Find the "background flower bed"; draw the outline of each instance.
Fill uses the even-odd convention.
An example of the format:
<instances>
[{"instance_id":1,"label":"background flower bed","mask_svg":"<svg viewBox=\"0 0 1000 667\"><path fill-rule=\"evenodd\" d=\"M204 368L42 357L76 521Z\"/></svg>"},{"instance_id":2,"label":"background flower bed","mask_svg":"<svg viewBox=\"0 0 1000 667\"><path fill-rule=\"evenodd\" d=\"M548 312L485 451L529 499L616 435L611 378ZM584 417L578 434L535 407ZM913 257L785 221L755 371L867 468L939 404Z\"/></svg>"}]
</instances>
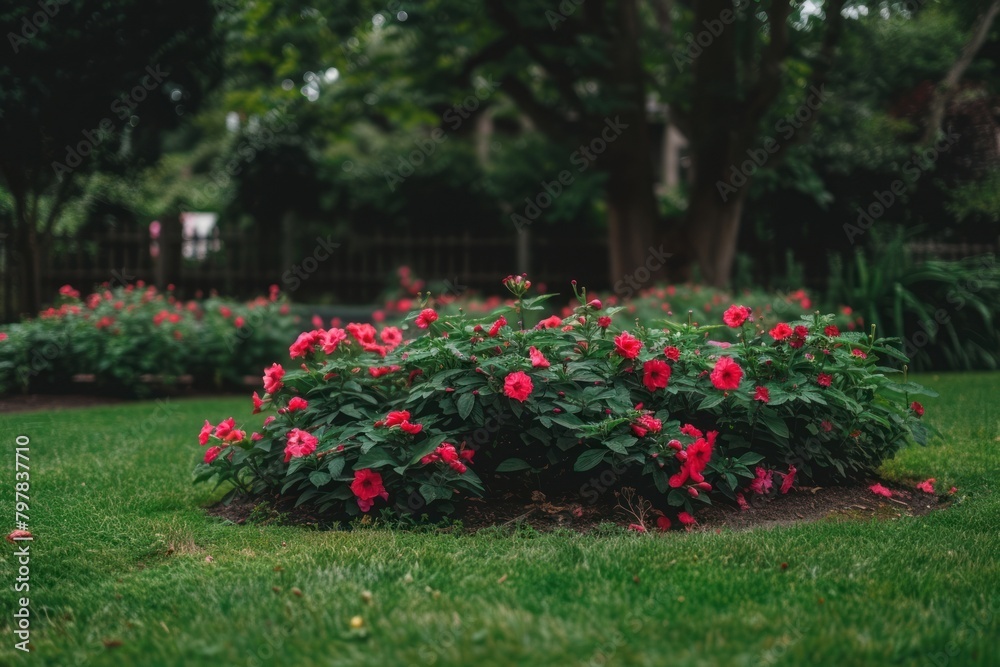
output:
<instances>
[{"instance_id":1,"label":"background flower bed","mask_svg":"<svg viewBox=\"0 0 1000 667\"><path fill-rule=\"evenodd\" d=\"M254 411L276 410L257 426L239 424L232 418L203 426L199 441L208 448L196 478L234 484L234 492L284 494L346 516L388 507L396 513L447 513L465 496L535 487L547 492L578 487L581 474L603 464L614 464L621 484L632 484L653 501L665 527L674 519L689 524L693 510L717 493L739 503L749 494L785 493L800 479L828 483L866 475L908 441L924 442L923 409L913 398L932 393L913 383L894 381L881 360L906 361L887 339L838 329L831 316L808 316L788 323L753 315L748 306L730 305L717 325L630 323L623 312L578 293L579 304L569 318L549 317L533 328L521 328L524 315L544 310L546 296L526 298L528 283L519 278L507 280L517 300L485 316L465 313L443 316L430 307L416 310L404 319L405 326L425 333L410 340L399 327L362 324L303 332L289 350L286 365L275 363L264 372L264 397L254 394ZM714 340L722 332L738 343Z\"/></svg>"},{"instance_id":2,"label":"background flower bed","mask_svg":"<svg viewBox=\"0 0 1000 667\"><path fill-rule=\"evenodd\" d=\"M287 300L274 286L269 295L244 303L212 296L206 299L180 300L169 290L163 293L140 282L134 285L101 288L84 298L70 286L63 287L56 305L40 313L36 318L5 327L0 334L0 393L18 391L71 390L74 375L92 375L98 392L141 396L187 375L195 386L210 388L243 386L244 376L255 375L299 331L298 317L292 314Z\"/></svg>"}]
</instances>

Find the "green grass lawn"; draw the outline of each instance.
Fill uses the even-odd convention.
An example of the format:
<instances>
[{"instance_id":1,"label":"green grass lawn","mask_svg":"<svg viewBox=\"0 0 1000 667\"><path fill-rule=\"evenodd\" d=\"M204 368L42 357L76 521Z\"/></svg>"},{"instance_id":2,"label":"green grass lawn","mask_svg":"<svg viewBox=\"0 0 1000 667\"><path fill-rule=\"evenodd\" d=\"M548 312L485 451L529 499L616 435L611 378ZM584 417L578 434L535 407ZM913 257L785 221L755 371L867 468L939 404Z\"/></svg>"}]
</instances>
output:
<instances>
[{"instance_id":1,"label":"green grass lawn","mask_svg":"<svg viewBox=\"0 0 1000 667\"><path fill-rule=\"evenodd\" d=\"M946 511L892 521L824 522L742 532L604 536L513 534L444 535L369 529L352 532L318 532L291 526L227 525L206 516L200 508L212 499L208 487L192 487L190 470L202 451L195 436L204 417L249 416L250 399L186 400L0 417L3 455L0 489L5 527L13 525L14 436L30 436L31 602L33 655L14 650L14 546L0 548L0 578L4 589L0 665L567 665L1000 665L1000 497L997 493L1000 374L963 374L919 378L941 392L941 398L927 401L927 418L945 433L926 448L908 450L885 466L885 475L902 481L936 477L940 487L958 486L958 502ZM349 630L355 614L366 622L362 632Z\"/></svg>"}]
</instances>

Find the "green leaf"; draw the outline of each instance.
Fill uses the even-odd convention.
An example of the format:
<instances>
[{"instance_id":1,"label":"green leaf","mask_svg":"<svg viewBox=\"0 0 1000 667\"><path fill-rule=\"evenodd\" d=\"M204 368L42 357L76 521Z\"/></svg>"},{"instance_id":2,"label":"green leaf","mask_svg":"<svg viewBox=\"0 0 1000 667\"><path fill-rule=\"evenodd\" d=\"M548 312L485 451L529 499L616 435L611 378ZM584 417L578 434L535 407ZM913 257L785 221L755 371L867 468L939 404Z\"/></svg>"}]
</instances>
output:
<instances>
[{"instance_id":1,"label":"green leaf","mask_svg":"<svg viewBox=\"0 0 1000 667\"><path fill-rule=\"evenodd\" d=\"M309 477L311 483L318 488L330 482L332 478L328 472L318 470L312 472Z\"/></svg>"},{"instance_id":2,"label":"green leaf","mask_svg":"<svg viewBox=\"0 0 1000 667\"><path fill-rule=\"evenodd\" d=\"M452 497L452 492L449 488L424 483L420 485L419 489L420 493L428 504L432 503L437 500L446 500Z\"/></svg>"},{"instance_id":3,"label":"green leaf","mask_svg":"<svg viewBox=\"0 0 1000 667\"><path fill-rule=\"evenodd\" d=\"M517 458L508 458L500 463L496 468L496 472L500 473L505 472L512 472L529 469L532 467L524 460Z\"/></svg>"},{"instance_id":4,"label":"green leaf","mask_svg":"<svg viewBox=\"0 0 1000 667\"><path fill-rule=\"evenodd\" d=\"M606 450L594 449L588 449L582 453L577 459L574 465L574 471L579 472L589 470L602 463L606 454Z\"/></svg>"},{"instance_id":5,"label":"green leaf","mask_svg":"<svg viewBox=\"0 0 1000 667\"><path fill-rule=\"evenodd\" d=\"M634 444L638 441L638 438L630 435L620 435L616 437L608 440L603 443L607 448L620 454L628 454L628 447Z\"/></svg>"},{"instance_id":6,"label":"green leaf","mask_svg":"<svg viewBox=\"0 0 1000 667\"><path fill-rule=\"evenodd\" d=\"M394 466L398 464L384 448L377 446L373 447L361 456L355 465L355 469L371 468L373 469L389 465Z\"/></svg>"},{"instance_id":7,"label":"green leaf","mask_svg":"<svg viewBox=\"0 0 1000 667\"><path fill-rule=\"evenodd\" d=\"M463 420L467 420L472 411L475 404L475 395L470 391L461 394L458 399L457 406L459 415Z\"/></svg>"}]
</instances>

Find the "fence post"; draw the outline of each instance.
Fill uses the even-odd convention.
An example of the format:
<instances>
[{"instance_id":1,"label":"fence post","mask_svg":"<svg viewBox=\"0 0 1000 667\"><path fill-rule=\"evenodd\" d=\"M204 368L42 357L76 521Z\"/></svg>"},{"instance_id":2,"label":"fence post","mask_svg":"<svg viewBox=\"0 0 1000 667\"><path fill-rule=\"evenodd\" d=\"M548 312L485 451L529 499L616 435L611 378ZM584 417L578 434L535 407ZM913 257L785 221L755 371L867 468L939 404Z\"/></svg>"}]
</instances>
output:
<instances>
[{"instance_id":1,"label":"fence post","mask_svg":"<svg viewBox=\"0 0 1000 667\"><path fill-rule=\"evenodd\" d=\"M158 289L165 290L170 283L179 284L181 267L182 251L182 224L179 216L175 215L164 216L159 237L159 253L156 264L156 280Z\"/></svg>"}]
</instances>

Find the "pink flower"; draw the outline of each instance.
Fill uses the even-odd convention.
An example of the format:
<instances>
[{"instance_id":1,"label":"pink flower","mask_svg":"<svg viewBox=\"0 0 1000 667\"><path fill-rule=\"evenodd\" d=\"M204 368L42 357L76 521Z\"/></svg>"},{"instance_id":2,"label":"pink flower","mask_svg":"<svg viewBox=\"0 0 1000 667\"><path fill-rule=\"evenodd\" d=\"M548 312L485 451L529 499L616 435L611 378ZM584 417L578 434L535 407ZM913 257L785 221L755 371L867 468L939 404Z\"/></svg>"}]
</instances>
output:
<instances>
[{"instance_id":1,"label":"pink flower","mask_svg":"<svg viewBox=\"0 0 1000 667\"><path fill-rule=\"evenodd\" d=\"M287 443L284 451L285 455L284 462L287 463L294 457L303 457L308 456L314 452L318 443L318 438L303 430L295 428L290 430L287 436Z\"/></svg>"},{"instance_id":2,"label":"pink flower","mask_svg":"<svg viewBox=\"0 0 1000 667\"><path fill-rule=\"evenodd\" d=\"M504 394L510 398L523 402L528 398L533 389L533 384L531 379L527 374L522 371L515 371L506 377L504 383Z\"/></svg>"},{"instance_id":3,"label":"pink flower","mask_svg":"<svg viewBox=\"0 0 1000 667\"><path fill-rule=\"evenodd\" d=\"M830 387L832 380L832 375L825 373L820 373L817 377L817 384L823 387Z\"/></svg>"},{"instance_id":4,"label":"pink flower","mask_svg":"<svg viewBox=\"0 0 1000 667\"><path fill-rule=\"evenodd\" d=\"M428 308L421 311L421 313L416 317L415 323L418 328L427 329L432 323L438 319L438 314L432 309Z\"/></svg>"},{"instance_id":5,"label":"pink flower","mask_svg":"<svg viewBox=\"0 0 1000 667\"><path fill-rule=\"evenodd\" d=\"M669 346L664 349L664 353L667 358L671 360L675 361L679 360L680 356L680 351L677 347Z\"/></svg>"},{"instance_id":6,"label":"pink flower","mask_svg":"<svg viewBox=\"0 0 1000 667\"><path fill-rule=\"evenodd\" d=\"M215 427L207 420L206 420L203 426L199 435L199 441L200 445L205 446L208 444L211 435Z\"/></svg>"},{"instance_id":7,"label":"pink flower","mask_svg":"<svg viewBox=\"0 0 1000 667\"><path fill-rule=\"evenodd\" d=\"M286 372L281 365L275 363L264 371L263 381L265 392L273 394L282 388L283 384L281 380Z\"/></svg>"},{"instance_id":8,"label":"pink flower","mask_svg":"<svg viewBox=\"0 0 1000 667\"><path fill-rule=\"evenodd\" d=\"M252 395L253 405L253 410L252 414L256 414L260 413L263 404L263 400L260 397L256 391Z\"/></svg>"},{"instance_id":9,"label":"pink flower","mask_svg":"<svg viewBox=\"0 0 1000 667\"><path fill-rule=\"evenodd\" d=\"M560 327L562 324L562 319L556 315L553 315L548 318L541 320L536 327L538 329L548 329Z\"/></svg>"},{"instance_id":10,"label":"pink flower","mask_svg":"<svg viewBox=\"0 0 1000 667\"><path fill-rule=\"evenodd\" d=\"M759 466L755 470L755 478L750 484L748 488L758 494L764 494L768 492L773 488L772 471Z\"/></svg>"},{"instance_id":11,"label":"pink flower","mask_svg":"<svg viewBox=\"0 0 1000 667\"><path fill-rule=\"evenodd\" d=\"M214 446L209 448L205 451L204 459L204 463L208 464L215 460L219 454L222 451L222 447L218 446Z\"/></svg>"},{"instance_id":12,"label":"pink flower","mask_svg":"<svg viewBox=\"0 0 1000 667\"><path fill-rule=\"evenodd\" d=\"M697 522L693 516L687 512L683 511L678 513L678 520L683 526L689 527L695 525Z\"/></svg>"},{"instance_id":13,"label":"pink flower","mask_svg":"<svg viewBox=\"0 0 1000 667\"><path fill-rule=\"evenodd\" d=\"M915 413L917 417L922 417L925 412L924 408L921 403L915 401L910 404L911 410Z\"/></svg>"},{"instance_id":14,"label":"pink flower","mask_svg":"<svg viewBox=\"0 0 1000 667\"><path fill-rule=\"evenodd\" d=\"M602 316L598 318L597 323L600 328L606 329L610 326L612 321L610 317L606 316Z\"/></svg>"},{"instance_id":15,"label":"pink flower","mask_svg":"<svg viewBox=\"0 0 1000 667\"><path fill-rule=\"evenodd\" d=\"M746 322L752 311L748 307L740 305L731 305L723 315L723 320L725 324L732 328L739 328Z\"/></svg>"},{"instance_id":16,"label":"pink flower","mask_svg":"<svg viewBox=\"0 0 1000 667\"><path fill-rule=\"evenodd\" d=\"M4 332L0 332L0 342L6 341L8 338L8 334Z\"/></svg>"},{"instance_id":17,"label":"pink flower","mask_svg":"<svg viewBox=\"0 0 1000 667\"><path fill-rule=\"evenodd\" d=\"M306 409L308 406L308 402L304 399L297 396L288 401L287 412L294 412Z\"/></svg>"},{"instance_id":18,"label":"pink flower","mask_svg":"<svg viewBox=\"0 0 1000 667\"><path fill-rule=\"evenodd\" d=\"M643 384L650 392L667 387L672 371L671 367L664 361L655 359L646 362L643 366Z\"/></svg>"},{"instance_id":19,"label":"pink flower","mask_svg":"<svg viewBox=\"0 0 1000 667\"><path fill-rule=\"evenodd\" d=\"M264 419L263 426L265 428L273 422L275 421L276 417L272 415Z\"/></svg>"},{"instance_id":20,"label":"pink flower","mask_svg":"<svg viewBox=\"0 0 1000 667\"><path fill-rule=\"evenodd\" d=\"M402 343L403 339L402 331L395 327L385 327L380 333L380 338L390 349L394 349Z\"/></svg>"},{"instance_id":21,"label":"pink flower","mask_svg":"<svg viewBox=\"0 0 1000 667\"><path fill-rule=\"evenodd\" d=\"M769 335L776 341L781 341L789 338L792 334L792 329L787 323L780 323L769 331Z\"/></svg>"},{"instance_id":22,"label":"pink flower","mask_svg":"<svg viewBox=\"0 0 1000 667\"><path fill-rule=\"evenodd\" d=\"M661 516L657 518L657 528L661 531L666 531L670 530L671 526L671 522L669 518L665 516Z\"/></svg>"},{"instance_id":23,"label":"pink flower","mask_svg":"<svg viewBox=\"0 0 1000 667\"><path fill-rule=\"evenodd\" d=\"M746 511L750 509L750 505L746 500L744 494L741 492L737 492L735 495L736 500L738 505L742 511Z\"/></svg>"},{"instance_id":24,"label":"pink flower","mask_svg":"<svg viewBox=\"0 0 1000 667\"><path fill-rule=\"evenodd\" d=\"M347 332L359 343L363 346L376 346L376 329L371 324L365 323L361 324L357 323L349 323L345 328Z\"/></svg>"},{"instance_id":25,"label":"pink flower","mask_svg":"<svg viewBox=\"0 0 1000 667\"><path fill-rule=\"evenodd\" d=\"M225 420L224 420L217 425L214 435L217 438L225 440L235 430L235 423L234 418L231 417Z\"/></svg>"},{"instance_id":26,"label":"pink flower","mask_svg":"<svg viewBox=\"0 0 1000 667\"><path fill-rule=\"evenodd\" d=\"M294 343L289 348L289 356L293 359L306 356L312 353L315 347L320 341L323 333L320 329L308 332L304 332L299 335Z\"/></svg>"},{"instance_id":27,"label":"pink flower","mask_svg":"<svg viewBox=\"0 0 1000 667\"><path fill-rule=\"evenodd\" d=\"M80 297L80 292L71 287L73 286L67 284L62 286L59 290L59 295L66 297L76 299Z\"/></svg>"},{"instance_id":28,"label":"pink flower","mask_svg":"<svg viewBox=\"0 0 1000 667\"><path fill-rule=\"evenodd\" d=\"M770 399L769 389L764 386L757 386L755 390L754 400L763 402L764 403L768 403Z\"/></svg>"},{"instance_id":29,"label":"pink flower","mask_svg":"<svg viewBox=\"0 0 1000 667\"><path fill-rule=\"evenodd\" d=\"M921 491L925 493L931 494L935 493L934 484L937 480L934 478L930 478L918 484L917 484L916 488Z\"/></svg>"},{"instance_id":30,"label":"pink flower","mask_svg":"<svg viewBox=\"0 0 1000 667\"><path fill-rule=\"evenodd\" d=\"M714 387L720 390L734 390L738 388L741 382L743 374L742 368L730 358L724 356L719 358L711 374L711 380Z\"/></svg>"},{"instance_id":31,"label":"pink flower","mask_svg":"<svg viewBox=\"0 0 1000 667\"><path fill-rule=\"evenodd\" d=\"M533 367L540 368L546 368L550 366L550 362L545 357L536 347L533 346L529 348L529 354L531 361Z\"/></svg>"},{"instance_id":32,"label":"pink flower","mask_svg":"<svg viewBox=\"0 0 1000 667\"><path fill-rule=\"evenodd\" d=\"M600 300L595 298L588 302L587 306L595 310L600 310L604 307Z\"/></svg>"},{"instance_id":33,"label":"pink flower","mask_svg":"<svg viewBox=\"0 0 1000 667\"><path fill-rule=\"evenodd\" d=\"M638 356L642 346L640 341L627 332L623 332L614 338L615 349L615 353L624 358L629 359L634 359Z\"/></svg>"},{"instance_id":34,"label":"pink flower","mask_svg":"<svg viewBox=\"0 0 1000 667\"><path fill-rule=\"evenodd\" d=\"M633 523L628 525L628 530L640 533L647 533L646 528L640 524Z\"/></svg>"},{"instance_id":35,"label":"pink flower","mask_svg":"<svg viewBox=\"0 0 1000 667\"><path fill-rule=\"evenodd\" d=\"M876 495L882 496L888 498L892 498L893 494L891 490L879 483L875 483L869 487L870 491Z\"/></svg>"},{"instance_id":36,"label":"pink flower","mask_svg":"<svg viewBox=\"0 0 1000 667\"><path fill-rule=\"evenodd\" d=\"M323 333L320 343L325 354L330 354L334 353L340 344L347 339L347 334L343 329L337 328L332 328Z\"/></svg>"},{"instance_id":37,"label":"pink flower","mask_svg":"<svg viewBox=\"0 0 1000 667\"><path fill-rule=\"evenodd\" d=\"M788 471L785 475L780 489L780 494L786 494L790 491L794 484L797 471L794 465L790 465Z\"/></svg>"},{"instance_id":38,"label":"pink flower","mask_svg":"<svg viewBox=\"0 0 1000 667\"><path fill-rule=\"evenodd\" d=\"M866 353L860 349L856 348L852 350L852 355L856 357L858 357L862 359L866 359L867 357Z\"/></svg>"},{"instance_id":39,"label":"pink flower","mask_svg":"<svg viewBox=\"0 0 1000 667\"><path fill-rule=\"evenodd\" d=\"M384 487L382 478L380 474L370 469L355 470L354 480L351 484L350 488L356 497L359 506L363 512L369 511L374 503L375 498L380 497L384 500L388 500L388 494Z\"/></svg>"}]
</instances>

